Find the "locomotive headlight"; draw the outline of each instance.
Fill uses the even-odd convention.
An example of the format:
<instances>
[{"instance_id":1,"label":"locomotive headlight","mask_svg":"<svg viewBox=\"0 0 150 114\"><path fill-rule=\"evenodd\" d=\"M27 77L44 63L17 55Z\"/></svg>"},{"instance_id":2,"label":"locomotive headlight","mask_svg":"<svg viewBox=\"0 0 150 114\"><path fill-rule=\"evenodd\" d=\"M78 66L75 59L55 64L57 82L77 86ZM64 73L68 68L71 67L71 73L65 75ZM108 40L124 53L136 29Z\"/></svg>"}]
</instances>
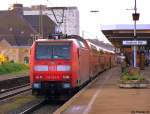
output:
<instances>
[{"instance_id":1,"label":"locomotive headlight","mask_svg":"<svg viewBox=\"0 0 150 114\"><path fill-rule=\"evenodd\" d=\"M41 83L33 83L32 87L35 89L40 89L41 87Z\"/></svg>"},{"instance_id":2,"label":"locomotive headlight","mask_svg":"<svg viewBox=\"0 0 150 114\"><path fill-rule=\"evenodd\" d=\"M70 88L71 88L71 87L70 83L64 83L63 86L63 88L67 89Z\"/></svg>"},{"instance_id":3,"label":"locomotive headlight","mask_svg":"<svg viewBox=\"0 0 150 114\"><path fill-rule=\"evenodd\" d=\"M34 65L34 70L37 71L48 71L48 66L46 65L36 65L35 67Z\"/></svg>"},{"instance_id":4,"label":"locomotive headlight","mask_svg":"<svg viewBox=\"0 0 150 114\"><path fill-rule=\"evenodd\" d=\"M62 79L63 78L65 80L69 80L70 78L70 76L68 75L63 75Z\"/></svg>"},{"instance_id":5,"label":"locomotive headlight","mask_svg":"<svg viewBox=\"0 0 150 114\"><path fill-rule=\"evenodd\" d=\"M57 71L70 71L71 70L71 66L69 65L57 65Z\"/></svg>"},{"instance_id":6,"label":"locomotive headlight","mask_svg":"<svg viewBox=\"0 0 150 114\"><path fill-rule=\"evenodd\" d=\"M43 76L36 75L35 78L36 80L43 79Z\"/></svg>"}]
</instances>

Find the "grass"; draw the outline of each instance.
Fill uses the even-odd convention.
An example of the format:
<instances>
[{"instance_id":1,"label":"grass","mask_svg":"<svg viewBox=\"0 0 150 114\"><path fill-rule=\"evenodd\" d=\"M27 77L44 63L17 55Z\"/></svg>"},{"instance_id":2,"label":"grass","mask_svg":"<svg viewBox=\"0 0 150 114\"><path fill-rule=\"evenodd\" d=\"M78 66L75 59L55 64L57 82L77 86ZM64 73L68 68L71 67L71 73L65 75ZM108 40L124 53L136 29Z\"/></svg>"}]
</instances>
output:
<instances>
[{"instance_id":1,"label":"grass","mask_svg":"<svg viewBox=\"0 0 150 114\"><path fill-rule=\"evenodd\" d=\"M15 74L13 75L17 74L28 73L29 67L28 65L24 64L17 63L13 63L7 62L8 63L4 63L0 65L0 75L11 74Z\"/></svg>"}]
</instances>

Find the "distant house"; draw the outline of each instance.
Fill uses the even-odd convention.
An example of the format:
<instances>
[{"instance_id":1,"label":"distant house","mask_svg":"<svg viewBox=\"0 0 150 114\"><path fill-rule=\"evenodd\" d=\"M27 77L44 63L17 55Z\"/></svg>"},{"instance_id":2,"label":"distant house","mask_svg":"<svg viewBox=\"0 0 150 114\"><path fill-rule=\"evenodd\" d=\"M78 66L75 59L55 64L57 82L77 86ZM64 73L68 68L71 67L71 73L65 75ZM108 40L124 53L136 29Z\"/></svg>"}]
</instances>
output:
<instances>
[{"instance_id":1,"label":"distant house","mask_svg":"<svg viewBox=\"0 0 150 114\"><path fill-rule=\"evenodd\" d=\"M31 35L31 34L35 34L36 32L21 15L17 15L12 12L8 11L1 11L0 14L0 53L6 56L11 61L19 62L23 63L24 62L28 62L29 52L30 46L31 46L33 41Z\"/></svg>"},{"instance_id":2,"label":"distant house","mask_svg":"<svg viewBox=\"0 0 150 114\"><path fill-rule=\"evenodd\" d=\"M0 11L0 54L2 54L7 57L9 61L11 61L23 63L28 63L29 61L29 51L32 44L34 40L34 36L39 32L36 27L37 26L33 24L32 21L36 22L36 19L31 21L28 19L33 19L34 16L24 17L22 11L22 5L20 4L15 4L14 7L14 9L10 11ZM50 25L54 25L56 24L52 24L51 20L45 20L46 17L43 18L44 23L48 23L47 24L43 24L43 30L44 35L46 35L50 32L53 32L55 28L54 26L50 26ZM49 26L49 30L47 30L48 28ZM48 32L45 32L46 31Z\"/></svg>"}]
</instances>

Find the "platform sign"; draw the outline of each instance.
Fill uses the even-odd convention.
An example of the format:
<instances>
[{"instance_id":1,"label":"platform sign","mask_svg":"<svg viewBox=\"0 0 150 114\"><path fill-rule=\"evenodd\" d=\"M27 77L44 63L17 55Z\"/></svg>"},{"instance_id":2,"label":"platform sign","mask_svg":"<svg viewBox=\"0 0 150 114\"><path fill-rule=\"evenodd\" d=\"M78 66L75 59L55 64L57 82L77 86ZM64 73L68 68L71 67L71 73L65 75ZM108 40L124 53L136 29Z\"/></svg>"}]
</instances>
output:
<instances>
[{"instance_id":1,"label":"platform sign","mask_svg":"<svg viewBox=\"0 0 150 114\"><path fill-rule=\"evenodd\" d=\"M125 40L121 43L124 45L147 45L147 41L145 40Z\"/></svg>"}]
</instances>

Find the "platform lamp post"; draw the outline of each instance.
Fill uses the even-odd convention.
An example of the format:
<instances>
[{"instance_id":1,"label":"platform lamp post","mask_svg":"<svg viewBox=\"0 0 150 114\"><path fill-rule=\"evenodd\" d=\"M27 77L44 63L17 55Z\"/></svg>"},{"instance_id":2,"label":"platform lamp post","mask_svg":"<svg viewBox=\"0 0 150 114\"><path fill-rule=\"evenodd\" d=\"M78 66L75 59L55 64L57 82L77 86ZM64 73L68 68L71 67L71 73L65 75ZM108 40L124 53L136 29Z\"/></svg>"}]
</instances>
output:
<instances>
[{"instance_id":1,"label":"platform lamp post","mask_svg":"<svg viewBox=\"0 0 150 114\"><path fill-rule=\"evenodd\" d=\"M140 20L139 19L140 14L138 13L137 13L136 0L135 0L135 4L134 11L135 11L132 15L132 16L134 23L134 42L136 39L136 35L137 37L136 32L136 21ZM134 57L133 60L133 66L136 67L137 66L136 63L136 51L137 53L136 49L136 45L134 45L133 48Z\"/></svg>"}]
</instances>

